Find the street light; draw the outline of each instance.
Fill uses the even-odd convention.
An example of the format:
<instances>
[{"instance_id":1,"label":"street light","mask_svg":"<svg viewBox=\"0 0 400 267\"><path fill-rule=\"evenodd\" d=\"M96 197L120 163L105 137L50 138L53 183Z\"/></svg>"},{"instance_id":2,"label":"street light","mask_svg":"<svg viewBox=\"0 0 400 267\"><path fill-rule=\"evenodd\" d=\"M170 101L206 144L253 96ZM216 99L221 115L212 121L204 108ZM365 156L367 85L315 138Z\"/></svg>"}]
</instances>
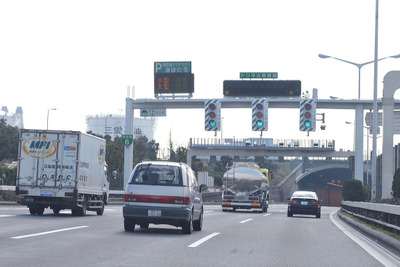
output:
<instances>
[{"instance_id":1,"label":"street light","mask_svg":"<svg viewBox=\"0 0 400 267\"><path fill-rule=\"evenodd\" d=\"M318 56L323 59L330 58L334 59L347 63L354 65L358 68L358 100L360 100L360 81L361 69L362 67L371 63L374 63L374 61L370 61L363 63L360 64L352 62L338 58L327 55L321 54L318 55ZM391 56L381 58L376 61L378 61L389 58L400 58L400 54Z\"/></svg>"},{"instance_id":2,"label":"street light","mask_svg":"<svg viewBox=\"0 0 400 267\"><path fill-rule=\"evenodd\" d=\"M52 110L58 110L55 108L51 108L47 110L47 131L48 129L49 115L49 111Z\"/></svg>"}]
</instances>

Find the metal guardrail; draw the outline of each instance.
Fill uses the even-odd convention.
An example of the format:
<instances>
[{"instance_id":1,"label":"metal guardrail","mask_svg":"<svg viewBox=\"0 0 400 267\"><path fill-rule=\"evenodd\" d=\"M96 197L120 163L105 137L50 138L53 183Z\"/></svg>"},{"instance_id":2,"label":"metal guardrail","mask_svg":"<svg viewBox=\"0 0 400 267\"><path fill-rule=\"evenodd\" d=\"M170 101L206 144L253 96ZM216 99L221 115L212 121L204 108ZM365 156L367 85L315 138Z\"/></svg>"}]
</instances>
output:
<instances>
[{"instance_id":1,"label":"metal guardrail","mask_svg":"<svg viewBox=\"0 0 400 267\"><path fill-rule=\"evenodd\" d=\"M378 226L390 232L400 235L400 206L396 205L381 204L373 203L362 202L342 201L342 210L349 213L363 221L373 225Z\"/></svg>"}]
</instances>

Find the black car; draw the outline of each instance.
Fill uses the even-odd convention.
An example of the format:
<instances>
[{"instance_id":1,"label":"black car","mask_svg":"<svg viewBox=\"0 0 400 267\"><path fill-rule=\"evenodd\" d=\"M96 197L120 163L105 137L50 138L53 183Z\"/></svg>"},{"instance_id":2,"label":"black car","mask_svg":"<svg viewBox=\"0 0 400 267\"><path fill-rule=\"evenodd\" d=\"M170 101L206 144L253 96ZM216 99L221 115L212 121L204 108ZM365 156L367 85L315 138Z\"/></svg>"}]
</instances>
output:
<instances>
[{"instance_id":1,"label":"black car","mask_svg":"<svg viewBox=\"0 0 400 267\"><path fill-rule=\"evenodd\" d=\"M295 214L301 214L314 215L317 217L315 218L320 218L321 214L321 207L320 202L321 204L322 200L319 200L317 195L315 192L311 191L295 191L289 199L287 215L288 217L292 217L294 213Z\"/></svg>"}]
</instances>

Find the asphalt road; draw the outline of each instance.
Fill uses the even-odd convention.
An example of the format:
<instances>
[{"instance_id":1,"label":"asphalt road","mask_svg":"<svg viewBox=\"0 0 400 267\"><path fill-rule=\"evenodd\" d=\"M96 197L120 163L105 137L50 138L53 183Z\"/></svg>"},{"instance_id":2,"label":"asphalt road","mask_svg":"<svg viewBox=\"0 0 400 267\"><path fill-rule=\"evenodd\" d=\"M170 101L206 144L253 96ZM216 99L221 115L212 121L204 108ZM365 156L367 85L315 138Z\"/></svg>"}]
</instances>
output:
<instances>
[{"instance_id":1,"label":"asphalt road","mask_svg":"<svg viewBox=\"0 0 400 267\"><path fill-rule=\"evenodd\" d=\"M107 207L103 216L97 216L95 212L89 212L83 217L73 217L69 211L63 211L58 215L53 215L51 210L46 209L44 216L32 216L25 206L0 206L0 266L251 266L400 266L400 259L362 236L342 222L336 215L337 208L323 206L321 219L317 219L313 216L303 216L295 215L290 218L286 216L286 204L272 204L267 213L256 213L247 211L223 212L219 205L206 205L203 230L189 235L183 235L180 228L164 225L152 225L147 229L136 228L134 232L125 232L123 228L122 205L112 205Z\"/></svg>"}]
</instances>

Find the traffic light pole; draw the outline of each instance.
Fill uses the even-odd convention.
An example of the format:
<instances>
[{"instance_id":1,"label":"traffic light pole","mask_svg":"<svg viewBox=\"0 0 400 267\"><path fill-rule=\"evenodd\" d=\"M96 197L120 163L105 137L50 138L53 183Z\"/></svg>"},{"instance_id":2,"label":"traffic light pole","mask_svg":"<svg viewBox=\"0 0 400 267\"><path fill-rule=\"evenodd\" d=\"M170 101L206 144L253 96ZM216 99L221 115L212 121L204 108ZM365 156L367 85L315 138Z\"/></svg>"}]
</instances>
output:
<instances>
[{"instance_id":1,"label":"traffic light pole","mask_svg":"<svg viewBox=\"0 0 400 267\"><path fill-rule=\"evenodd\" d=\"M374 103L370 100L346 100L318 99L318 109L340 109L355 110L356 114L355 119L355 130L356 136L355 153L355 176L357 180L363 181L363 111L372 109ZM126 100L126 111L125 134L133 134L133 109L204 109L204 104L207 99L139 99L135 100L128 98ZM269 108L281 108L298 109L300 98L285 98L272 98L268 99L269 103ZM223 98L221 101L221 108L245 108L250 109L252 104L252 98ZM132 145L125 147L124 156L124 186L126 185L133 167L133 152ZM400 101L394 101L394 109L400 109ZM378 104L380 109L382 106L382 100Z\"/></svg>"}]
</instances>

